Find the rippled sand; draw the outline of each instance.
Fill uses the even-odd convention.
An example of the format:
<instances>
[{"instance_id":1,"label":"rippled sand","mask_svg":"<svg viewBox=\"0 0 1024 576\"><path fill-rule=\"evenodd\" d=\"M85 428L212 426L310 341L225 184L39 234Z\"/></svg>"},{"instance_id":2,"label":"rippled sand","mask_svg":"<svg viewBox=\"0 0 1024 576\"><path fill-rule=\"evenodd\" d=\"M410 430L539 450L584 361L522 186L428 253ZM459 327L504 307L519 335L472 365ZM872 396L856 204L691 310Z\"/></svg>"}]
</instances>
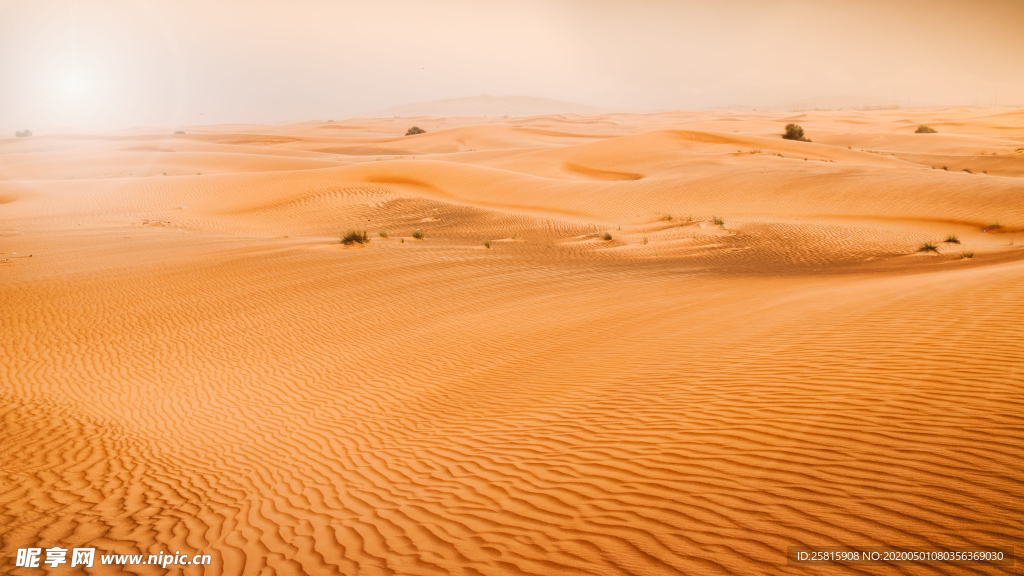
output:
<instances>
[{"instance_id":1,"label":"rippled sand","mask_svg":"<svg viewBox=\"0 0 1024 576\"><path fill-rule=\"evenodd\" d=\"M483 119L388 119L273 126L198 126L179 136L158 129L0 139L0 554L11 559L20 546L87 546L124 554L182 550L213 554L207 574L531 575L967 573L966 567L789 567L784 553L790 545L1019 546L1024 526L1024 110L894 111L782 114L725 112ZM339 231L366 229L372 240L365 248L340 246ZM814 143L780 140L787 122L800 122ZM0 560L0 573L40 574ZM924 241L936 243L939 254L916 252ZM402 136L415 123L428 134ZM1014 566L975 571L1014 574ZM913 134L920 122L939 133Z\"/></svg>"}]
</instances>

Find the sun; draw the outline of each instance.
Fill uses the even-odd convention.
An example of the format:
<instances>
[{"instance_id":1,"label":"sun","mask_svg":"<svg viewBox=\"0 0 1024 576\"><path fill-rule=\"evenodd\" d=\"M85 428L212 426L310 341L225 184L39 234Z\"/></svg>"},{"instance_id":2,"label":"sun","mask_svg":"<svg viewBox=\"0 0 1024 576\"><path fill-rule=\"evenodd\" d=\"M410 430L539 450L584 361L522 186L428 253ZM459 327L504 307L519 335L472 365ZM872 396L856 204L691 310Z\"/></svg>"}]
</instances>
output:
<instances>
[{"instance_id":1,"label":"sun","mask_svg":"<svg viewBox=\"0 0 1024 576\"><path fill-rule=\"evenodd\" d=\"M56 86L57 92L62 99L70 101L78 101L87 100L95 92L95 84L90 77L80 71L69 71L59 76L56 81Z\"/></svg>"}]
</instances>

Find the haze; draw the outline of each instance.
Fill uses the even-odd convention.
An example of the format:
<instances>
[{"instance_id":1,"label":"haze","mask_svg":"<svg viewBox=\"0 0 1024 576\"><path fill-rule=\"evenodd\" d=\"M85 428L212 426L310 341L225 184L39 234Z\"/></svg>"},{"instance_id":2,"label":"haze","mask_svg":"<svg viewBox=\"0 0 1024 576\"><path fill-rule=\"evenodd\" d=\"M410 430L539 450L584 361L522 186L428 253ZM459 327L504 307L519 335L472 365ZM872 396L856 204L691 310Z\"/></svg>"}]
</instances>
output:
<instances>
[{"instance_id":1,"label":"haze","mask_svg":"<svg viewBox=\"0 0 1024 576\"><path fill-rule=\"evenodd\" d=\"M483 94L540 96L627 111L703 109L740 104L764 106L808 97L849 94L885 100L903 106L958 104L987 106L1024 104L1020 56L1024 51L1024 3L1010 1L808 2L596 2L540 0L519 2L351 2L316 0L288 2L106 0L93 2L53 1L0 2L0 129L111 129L143 125L169 126L245 122L269 123L345 117L394 105Z\"/></svg>"}]
</instances>

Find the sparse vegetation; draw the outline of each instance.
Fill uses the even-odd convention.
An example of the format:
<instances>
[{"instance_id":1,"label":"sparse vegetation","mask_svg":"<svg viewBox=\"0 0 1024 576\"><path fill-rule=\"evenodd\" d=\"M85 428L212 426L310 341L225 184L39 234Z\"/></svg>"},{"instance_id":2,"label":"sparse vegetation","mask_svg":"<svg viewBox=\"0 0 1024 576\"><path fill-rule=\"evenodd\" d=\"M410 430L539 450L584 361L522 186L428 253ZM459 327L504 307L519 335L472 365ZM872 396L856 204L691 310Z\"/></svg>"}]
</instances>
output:
<instances>
[{"instance_id":1,"label":"sparse vegetation","mask_svg":"<svg viewBox=\"0 0 1024 576\"><path fill-rule=\"evenodd\" d=\"M483 245L486 249L490 249L491 247L491 241L489 240L484 240Z\"/></svg>"},{"instance_id":2,"label":"sparse vegetation","mask_svg":"<svg viewBox=\"0 0 1024 576\"><path fill-rule=\"evenodd\" d=\"M423 240L424 238L424 234L422 230L418 229L417 229L412 232L412 237L419 240Z\"/></svg>"},{"instance_id":3,"label":"sparse vegetation","mask_svg":"<svg viewBox=\"0 0 1024 576\"><path fill-rule=\"evenodd\" d=\"M648 239L647 237L643 237L642 242L642 244L647 245L648 243Z\"/></svg>"},{"instance_id":4,"label":"sparse vegetation","mask_svg":"<svg viewBox=\"0 0 1024 576\"><path fill-rule=\"evenodd\" d=\"M724 219L720 217L716 216L713 216L712 219L713 223L719 226L720 226L724 227L725 223Z\"/></svg>"},{"instance_id":5,"label":"sparse vegetation","mask_svg":"<svg viewBox=\"0 0 1024 576\"><path fill-rule=\"evenodd\" d=\"M942 169L947 171L949 170L948 166L944 166L946 165L942 166Z\"/></svg>"},{"instance_id":6,"label":"sparse vegetation","mask_svg":"<svg viewBox=\"0 0 1024 576\"><path fill-rule=\"evenodd\" d=\"M404 238L400 238L399 241L400 243L404 243Z\"/></svg>"},{"instance_id":7,"label":"sparse vegetation","mask_svg":"<svg viewBox=\"0 0 1024 576\"><path fill-rule=\"evenodd\" d=\"M925 242L919 247L918 252L926 252L924 253L933 252L939 255L938 245L930 242Z\"/></svg>"},{"instance_id":8,"label":"sparse vegetation","mask_svg":"<svg viewBox=\"0 0 1024 576\"><path fill-rule=\"evenodd\" d=\"M973 259L974 255L974 251L963 251L965 252L961 252L961 258Z\"/></svg>"},{"instance_id":9,"label":"sparse vegetation","mask_svg":"<svg viewBox=\"0 0 1024 576\"><path fill-rule=\"evenodd\" d=\"M974 173L968 168L965 168L963 171L970 174Z\"/></svg>"},{"instance_id":10,"label":"sparse vegetation","mask_svg":"<svg viewBox=\"0 0 1024 576\"><path fill-rule=\"evenodd\" d=\"M782 137L785 139L792 140L810 142L810 140L806 137L802 127L794 123L786 124L785 131Z\"/></svg>"},{"instance_id":11,"label":"sparse vegetation","mask_svg":"<svg viewBox=\"0 0 1024 576\"><path fill-rule=\"evenodd\" d=\"M673 221L674 217L670 214L669 213L665 213L662 215L662 219L666 221Z\"/></svg>"},{"instance_id":12,"label":"sparse vegetation","mask_svg":"<svg viewBox=\"0 0 1024 576\"><path fill-rule=\"evenodd\" d=\"M366 231L350 230L341 235L341 244L346 245L352 245L357 243L361 245L366 245L369 241L368 236Z\"/></svg>"},{"instance_id":13,"label":"sparse vegetation","mask_svg":"<svg viewBox=\"0 0 1024 576\"><path fill-rule=\"evenodd\" d=\"M937 133L937 131L930 127L925 125L919 125L915 132L920 134L927 133Z\"/></svg>"},{"instance_id":14,"label":"sparse vegetation","mask_svg":"<svg viewBox=\"0 0 1024 576\"><path fill-rule=\"evenodd\" d=\"M389 236L388 232L385 230L380 230L379 229L378 234L381 238L388 238Z\"/></svg>"},{"instance_id":15,"label":"sparse vegetation","mask_svg":"<svg viewBox=\"0 0 1024 576\"><path fill-rule=\"evenodd\" d=\"M423 129L417 126L413 126L407 130L406 135L405 133L406 136L426 133L427 132Z\"/></svg>"},{"instance_id":16,"label":"sparse vegetation","mask_svg":"<svg viewBox=\"0 0 1024 576\"><path fill-rule=\"evenodd\" d=\"M603 236L602 235L603 240L607 241L611 241L613 239L612 235L608 232L605 232Z\"/></svg>"},{"instance_id":17,"label":"sparse vegetation","mask_svg":"<svg viewBox=\"0 0 1024 576\"><path fill-rule=\"evenodd\" d=\"M955 234L949 234L945 240L943 241L946 243L960 244L961 243L957 235Z\"/></svg>"},{"instance_id":18,"label":"sparse vegetation","mask_svg":"<svg viewBox=\"0 0 1024 576\"><path fill-rule=\"evenodd\" d=\"M26 130L15 131L15 137L28 137L32 136L32 132L31 131L26 129Z\"/></svg>"},{"instance_id":19,"label":"sparse vegetation","mask_svg":"<svg viewBox=\"0 0 1024 576\"><path fill-rule=\"evenodd\" d=\"M177 130L173 132L173 134L178 135L182 135L186 134L185 132L180 130Z\"/></svg>"}]
</instances>

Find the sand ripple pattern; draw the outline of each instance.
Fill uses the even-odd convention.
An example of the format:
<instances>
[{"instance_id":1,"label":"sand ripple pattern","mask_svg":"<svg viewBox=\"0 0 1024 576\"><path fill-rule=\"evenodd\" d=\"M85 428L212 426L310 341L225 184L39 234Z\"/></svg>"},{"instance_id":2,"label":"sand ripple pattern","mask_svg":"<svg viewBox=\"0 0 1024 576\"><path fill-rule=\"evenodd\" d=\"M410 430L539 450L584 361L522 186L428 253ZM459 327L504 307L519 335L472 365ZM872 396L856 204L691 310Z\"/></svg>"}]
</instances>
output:
<instances>
[{"instance_id":1,"label":"sand ripple pattern","mask_svg":"<svg viewBox=\"0 0 1024 576\"><path fill-rule=\"evenodd\" d=\"M179 178L65 182L3 181L0 250L10 263L0 274L0 554L31 545L87 546L128 555L180 549L214 554L214 566L186 568L183 574L536 575L804 574L807 569L785 566L789 545L1006 546L1024 541L1024 264L1006 233L981 233L971 219L1003 201L1006 227L1023 223L1010 178L969 188L978 203L938 190L954 214L916 214L926 182L894 160L867 165L856 175L817 172L818 191L802 199L775 179L759 187L728 166L764 157L723 157L675 178L638 152L636 163L599 161L618 138L586 132L618 125L614 115L596 125L570 122L522 120L549 129L523 133L524 164L484 165L436 160L352 161L351 165ZM739 136L677 128L687 118L669 113L659 134L632 136L712 156ZM297 150L329 147L328 137L299 134L222 135L223 146ZM916 253L906 247L948 230L962 231L964 246L978 247L976 262ZM835 574L1014 574L1014 567L831 567ZM422 144L512 149L523 126L488 134L486 126ZM658 219L659 208L709 218L717 200L735 208L725 228ZM892 214L866 214L884 198L865 183L870 167L882 182L906 181ZM332 236L340 226L392 229L365 248L342 249ZM723 170L718 200L689 185ZM603 170L559 178L561 149L573 164ZM338 150L391 145L336 137ZM782 180L812 190L810 173L787 172ZM116 155L131 143L95 143ZM196 155L220 140L196 138ZM413 227L427 230L423 241L406 236ZM32 574L2 563L2 573Z\"/></svg>"}]
</instances>

